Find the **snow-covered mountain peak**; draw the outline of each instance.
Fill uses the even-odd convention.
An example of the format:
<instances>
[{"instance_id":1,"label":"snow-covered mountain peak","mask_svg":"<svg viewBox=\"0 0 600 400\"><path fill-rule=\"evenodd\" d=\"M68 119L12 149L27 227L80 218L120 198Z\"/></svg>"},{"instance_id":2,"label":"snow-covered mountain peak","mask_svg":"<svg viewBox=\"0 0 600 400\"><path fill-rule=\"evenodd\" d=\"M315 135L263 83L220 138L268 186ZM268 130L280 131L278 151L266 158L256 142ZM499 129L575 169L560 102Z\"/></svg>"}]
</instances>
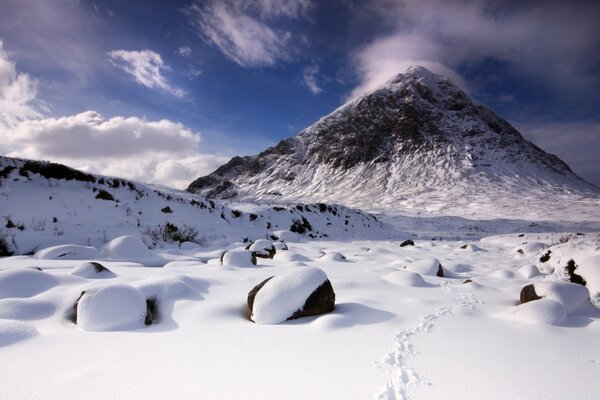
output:
<instances>
[{"instance_id":1,"label":"snow-covered mountain peak","mask_svg":"<svg viewBox=\"0 0 600 400\"><path fill-rule=\"evenodd\" d=\"M345 104L293 137L285 140L255 156L236 157L209 175L192 182L187 190L216 198L233 198L246 201L271 202L328 201L373 211L446 213L463 216L469 215L503 217L518 217L529 211L515 207L514 203L529 204L532 197L548 203L545 214L557 203L552 196L573 193L598 200L598 190L577 177L564 162L524 139L517 130L487 107L474 103L466 93L448 79L417 65L396 76L380 87ZM560 219L560 211L554 216Z\"/></svg>"}]
</instances>

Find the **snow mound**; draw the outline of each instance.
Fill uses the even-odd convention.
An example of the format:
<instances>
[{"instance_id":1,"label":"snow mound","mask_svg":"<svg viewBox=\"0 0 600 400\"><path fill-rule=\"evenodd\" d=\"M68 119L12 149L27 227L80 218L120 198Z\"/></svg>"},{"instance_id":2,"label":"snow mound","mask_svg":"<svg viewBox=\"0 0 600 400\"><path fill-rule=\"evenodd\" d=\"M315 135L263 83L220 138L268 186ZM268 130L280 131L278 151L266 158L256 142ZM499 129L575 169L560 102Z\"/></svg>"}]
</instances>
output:
<instances>
[{"instance_id":1,"label":"snow mound","mask_svg":"<svg viewBox=\"0 0 600 400\"><path fill-rule=\"evenodd\" d=\"M152 253L140 239L133 236L126 235L115 238L106 245L102 251L102 255L107 258L112 259L124 260L138 262L150 267L161 267L167 263L165 259Z\"/></svg>"},{"instance_id":2,"label":"snow mound","mask_svg":"<svg viewBox=\"0 0 600 400\"><path fill-rule=\"evenodd\" d=\"M68 273L71 275L74 275L89 279L104 279L117 277L114 273L99 263L91 261L92 262L87 262L76 267Z\"/></svg>"},{"instance_id":3,"label":"snow mound","mask_svg":"<svg viewBox=\"0 0 600 400\"><path fill-rule=\"evenodd\" d=\"M32 299L14 298L0 299L0 319L27 320L36 320L48 317L54 313L55 309L55 305L49 302L43 301L36 301Z\"/></svg>"},{"instance_id":4,"label":"snow mound","mask_svg":"<svg viewBox=\"0 0 600 400\"><path fill-rule=\"evenodd\" d=\"M537 267L537 266L533 264L529 264L519 268L518 272L525 278L528 279L541 275L541 273Z\"/></svg>"},{"instance_id":5,"label":"snow mound","mask_svg":"<svg viewBox=\"0 0 600 400\"><path fill-rule=\"evenodd\" d=\"M221 264L226 266L241 267L243 268L256 266L257 262L253 252L245 249L232 249L234 250L229 250L222 254L221 259Z\"/></svg>"},{"instance_id":6,"label":"snow mound","mask_svg":"<svg viewBox=\"0 0 600 400\"><path fill-rule=\"evenodd\" d=\"M383 279L393 284L402 286L419 287L424 287L431 286L425 282L421 275L415 272L403 270L404 271L396 271L391 273L384 276Z\"/></svg>"},{"instance_id":7,"label":"snow mound","mask_svg":"<svg viewBox=\"0 0 600 400\"><path fill-rule=\"evenodd\" d=\"M588 289L584 286L578 284L567 282L536 282L534 285L535 293L540 297L554 301L564 306L567 313L572 313L589 301L590 294Z\"/></svg>"},{"instance_id":8,"label":"snow mound","mask_svg":"<svg viewBox=\"0 0 600 400\"><path fill-rule=\"evenodd\" d=\"M484 252L487 251L478 246L473 244L467 244L462 246L461 245L461 249L471 252Z\"/></svg>"},{"instance_id":9,"label":"snow mound","mask_svg":"<svg viewBox=\"0 0 600 400\"><path fill-rule=\"evenodd\" d=\"M39 250L32 256L36 259L50 260L54 259L77 260L100 258L100 253L96 248L91 246L85 246L70 244L66 244L64 245L54 246Z\"/></svg>"},{"instance_id":10,"label":"snow mound","mask_svg":"<svg viewBox=\"0 0 600 400\"><path fill-rule=\"evenodd\" d=\"M519 254L528 255L534 254L538 252L547 247L547 244L540 242L527 242L515 247L512 252L515 253Z\"/></svg>"},{"instance_id":11,"label":"snow mound","mask_svg":"<svg viewBox=\"0 0 600 400\"><path fill-rule=\"evenodd\" d=\"M288 230L278 230L280 231L276 231L272 232L270 236L276 240L284 242L298 242L299 238L297 234L292 232Z\"/></svg>"},{"instance_id":12,"label":"snow mound","mask_svg":"<svg viewBox=\"0 0 600 400\"><path fill-rule=\"evenodd\" d=\"M327 262L348 262L348 261L345 256L338 252L329 252L319 257L318 261Z\"/></svg>"},{"instance_id":13,"label":"snow mound","mask_svg":"<svg viewBox=\"0 0 600 400\"><path fill-rule=\"evenodd\" d=\"M39 334L36 328L29 324L24 322L7 320L0 320L0 347L10 345L35 336Z\"/></svg>"},{"instance_id":14,"label":"snow mound","mask_svg":"<svg viewBox=\"0 0 600 400\"><path fill-rule=\"evenodd\" d=\"M179 247L180 247L181 250L186 251L193 250L197 249L201 247L200 245L194 242L182 242Z\"/></svg>"},{"instance_id":15,"label":"snow mound","mask_svg":"<svg viewBox=\"0 0 600 400\"><path fill-rule=\"evenodd\" d=\"M297 252L288 250L287 252L279 252L275 254L274 260L281 262L307 262L312 261L312 260L305 256Z\"/></svg>"},{"instance_id":16,"label":"snow mound","mask_svg":"<svg viewBox=\"0 0 600 400\"><path fill-rule=\"evenodd\" d=\"M113 285L90 289L83 294L79 300L77 306L77 317L76 322L81 328L87 331L98 331L127 330L139 328L143 326L147 315L147 304L142 291L127 284Z\"/></svg>"},{"instance_id":17,"label":"snow mound","mask_svg":"<svg viewBox=\"0 0 600 400\"><path fill-rule=\"evenodd\" d=\"M277 241L278 242L273 242L273 245L277 252L278 251L283 251L288 250L288 246L283 242Z\"/></svg>"},{"instance_id":18,"label":"snow mound","mask_svg":"<svg viewBox=\"0 0 600 400\"><path fill-rule=\"evenodd\" d=\"M585 259L578 265L574 273L581 275L586 281L586 285L591 293L595 294L600 292L600 255L596 255Z\"/></svg>"},{"instance_id":19,"label":"snow mound","mask_svg":"<svg viewBox=\"0 0 600 400\"><path fill-rule=\"evenodd\" d=\"M512 279L515 277L515 273L509 270L501 269L499 269L489 274L490 277L503 280L506 279Z\"/></svg>"},{"instance_id":20,"label":"snow mound","mask_svg":"<svg viewBox=\"0 0 600 400\"><path fill-rule=\"evenodd\" d=\"M12 270L0 272L0 298L22 298L34 296L47 290L57 285L57 280L51 275L45 272L34 269L25 269L21 270Z\"/></svg>"},{"instance_id":21,"label":"snow mound","mask_svg":"<svg viewBox=\"0 0 600 400\"><path fill-rule=\"evenodd\" d=\"M434 258L427 258L425 259L419 260L409 264L406 266L406 270L410 271L415 272L421 275L438 276L443 276L443 272L440 261Z\"/></svg>"},{"instance_id":22,"label":"snow mound","mask_svg":"<svg viewBox=\"0 0 600 400\"><path fill-rule=\"evenodd\" d=\"M198 260L196 261L190 261L185 260L181 261L172 261L164 265L164 268L169 268L188 267L195 267L204 265L204 263Z\"/></svg>"},{"instance_id":23,"label":"snow mound","mask_svg":"<svg viewBox=\"0 0 600 400\"><path fill-rule=\"evenodd\" d=\"M274 277L266 282L262 288L256 294L252 309L253 310L251 318L256 324L276 324L285 321L297 311L302 310L308 297L320 286L328 280L327 275L321 269L310 267L304 267Z\"/></svg>"},{"instance_id":24,"label":"snow mound","mask_svg":"<svg viewBox=\"0 0 600 400\"><path fill-rule=\"evenodd\" d=\"M515 307L506 312L506 315L521 322L554 325L559 325L566 319L567 313L566 308L560 303L551 299L542 299L521 304Z\"/></svg>"},{"instance_id":25,"label":"snow mound","mask_svg":"<svg viewBox=\"0 0 600 400\"><path fill-rule=\"evenodd\" d=\"M163 301L172 300L187 297L195 297L200 291L203 286L202 283L189 277L182 275L172 275L174 276L160 277L153 277L145 279L137 284L138 289L141 290L146 298L155 298L159 304Z\"/></svg>"}]
</instances>

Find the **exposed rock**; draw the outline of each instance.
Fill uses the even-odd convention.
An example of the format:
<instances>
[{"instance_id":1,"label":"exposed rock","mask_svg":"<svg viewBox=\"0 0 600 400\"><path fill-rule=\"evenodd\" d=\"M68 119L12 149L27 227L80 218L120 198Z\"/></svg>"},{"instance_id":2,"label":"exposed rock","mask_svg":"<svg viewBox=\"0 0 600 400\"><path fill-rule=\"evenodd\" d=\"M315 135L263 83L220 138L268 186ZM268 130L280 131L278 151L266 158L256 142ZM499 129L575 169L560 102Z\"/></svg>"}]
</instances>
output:
<instances>
[{"instance_id":1,"label":"exposed rock","mask_svg":"<svg viewBox=\"0 0 600 400\"><path fill-rule=\"evenodd\" d=\"M541 299L541 297L536 294L534 284L530 284L524 287L523 287L520 293L520 304L527 303L527 302Z\"/></svg>"},{"instance_id":2,"label":"exposed rock","mask_svg":"<svg viewBox=\"0 0 600 400\"><path fill-rule=\"evenodd\" d=\"M276 253L276 249L274 245L271 241L264 239L259 239L249 244L245 249L252 251L255 257L266 258L273 259Z\"/></svg>"},{"instance_id":3,"label":"exposed rock","mask_svg":"<svg viewBox=\"0 0 600 400\"><path fill-rule=\"evenodd\" d=\"M409 239L404 241L399 245L400 247L413 246L415 245L414 241Z\"/></svg>"}]
</instances>

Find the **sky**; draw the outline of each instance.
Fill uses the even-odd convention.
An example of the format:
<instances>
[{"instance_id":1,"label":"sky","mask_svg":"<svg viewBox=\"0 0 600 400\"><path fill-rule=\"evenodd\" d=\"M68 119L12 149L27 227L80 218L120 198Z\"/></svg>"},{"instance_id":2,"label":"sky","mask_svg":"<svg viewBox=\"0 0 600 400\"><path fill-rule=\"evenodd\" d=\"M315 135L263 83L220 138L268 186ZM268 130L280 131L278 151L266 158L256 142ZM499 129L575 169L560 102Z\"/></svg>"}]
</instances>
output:
<instances>
[{"instance_id":1,"label":"sky","mask_svg":"<svg viewBox=\"0 0 600 400\"><path fill-rule=\"evenodd\" d=\"M600 30L596 24L600 9L599 1L365 0L178 0L168 1L0 0L0 154L61 162L83 170L183 188L196 178L210 173L233 156L255 154L299 132L350 99L371 90L412 65L422 65L453 80L479 102L488 105L517 128L528 139L567 162L577 174L600 187Z\"/></svg>"}]
</instances>

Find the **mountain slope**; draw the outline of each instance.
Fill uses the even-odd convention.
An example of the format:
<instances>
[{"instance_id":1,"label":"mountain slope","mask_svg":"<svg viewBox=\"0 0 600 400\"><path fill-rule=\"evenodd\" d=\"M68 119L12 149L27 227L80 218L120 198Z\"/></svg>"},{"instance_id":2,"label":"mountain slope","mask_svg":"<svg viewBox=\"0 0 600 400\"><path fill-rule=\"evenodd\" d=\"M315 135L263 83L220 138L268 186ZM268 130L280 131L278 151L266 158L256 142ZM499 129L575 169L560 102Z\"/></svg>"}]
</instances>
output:
<instances>
[{"instance_id":1,"label":"mountain slope","mask_svg":"<svg viewBox=\"0 0 600 400\"><path fill-rule=\"evenodd\" d=\"M132 235L139 237L150 247L176 246L185 241L201 243L222 239L238 241L269 237L281 230L290 230L311 238L329 238L386 237L391 234L373 215L335 205L318 204L283 207L257 206L241 206L237 209L197 195L171 189L146 185L118 178L94 175L75 170L59 164L10 158L0 156L0 257L9 253L26 254L47 246L68 243L100 247L117 236Z\"/></svg>"},{"instance_id":2,"label":"mountain slope","mask_svg":"<svg viewBox=\"0 0 600 400\"><path fill-rule=\"evenodd\" d=\"M235 157L214 172L191 183L187 190L214 198L272 202L323 201L338 203L367 210L393 212L412 210L437 214L484 217L522 217L529 209L515 209L515 204L533 202L546 214L560 219L562 212L551 212L556 199L544 205L549 196L559 196L562 201L598 205L598 190L575 175L564 162L527 141L507 122L482 105L478 105L448 79L420 67L412 67L378 89L344 105L294 137L287 139L255 156Z\"/></svg>"}]
</instances>

